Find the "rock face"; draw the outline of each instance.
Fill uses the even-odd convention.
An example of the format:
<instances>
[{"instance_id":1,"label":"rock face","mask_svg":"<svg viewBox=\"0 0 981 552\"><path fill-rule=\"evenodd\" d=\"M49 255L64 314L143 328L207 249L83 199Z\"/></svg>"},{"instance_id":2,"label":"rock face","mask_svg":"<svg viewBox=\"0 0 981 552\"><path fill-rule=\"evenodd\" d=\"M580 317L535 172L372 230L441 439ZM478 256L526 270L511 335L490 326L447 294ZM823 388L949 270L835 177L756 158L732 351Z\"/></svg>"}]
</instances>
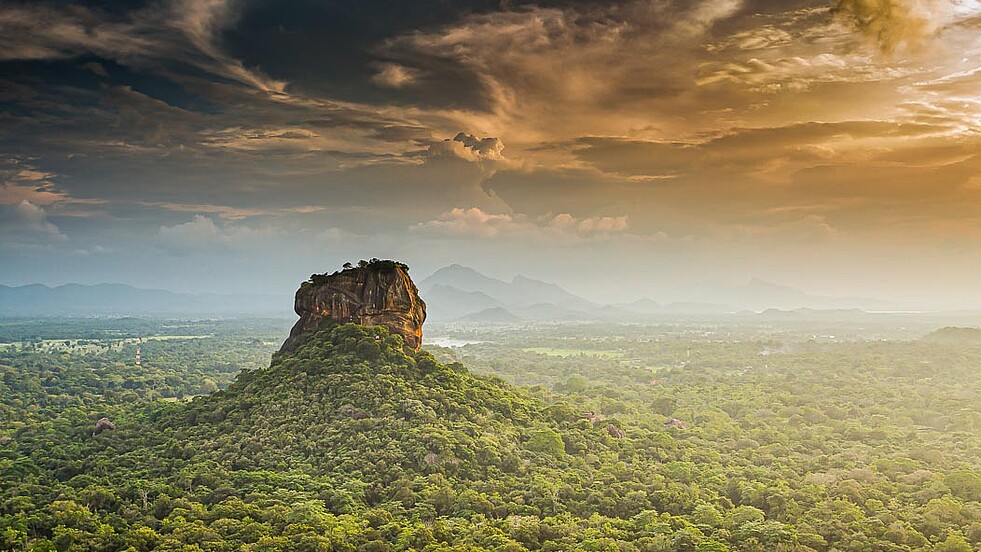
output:
<instances>
[{"instance_id":1,"label":"rock face","mask_svg":"<svg viewBox=\"0 0 981 552\"><path fill-rule=\"evenodd\" d=\"M675 418L671 418L663 424L665 428L675 428L684 430L688 428L688 424L681 420Z\"/></svg>"},{"instance_id":2,"label":"rock face","mask_svg":"<svg viewBox=\"0 0 981 552\"><path fill-rule=\"evenodd\" d=\"M613 424L608 424L606 428L607 431L610 436L617 439L621 439L625 437L625 433L622 429L618 427Z\"/></svg>"},{"instance_id":3,"label":"rock face","mask_svg":"<svg viewBox=\"0 0 981 552\"><path fill-rule=\"evenodd\" d=\"M408 275L408 268L403 264L393 261L382 261L374 259L370 262L362 261L356 268L345 264L345 269L331 274L315 275L301 285L295 296L295 311L300 317L280 351L291 352L296 350L308 334L317 330L322 319L330 319L339 323L353 323L366 326L381 325L402 336L405 346L418 351L422 343L422 327L426 317L426 305L419 296L417 287Z\"/></svg>"},{"instance_id":4,"label":"rock face","mask_svg":"<svg viewBox=\"0 0 981 552\"><path fill-rule=\"evenodd\" d=\"M108 430L112 431L116 429L115 425L109 418L103 417L98 420L96 424L95 428L93 432L93 436L97 435L102 432Z\"/></svg>"}]
</instances>

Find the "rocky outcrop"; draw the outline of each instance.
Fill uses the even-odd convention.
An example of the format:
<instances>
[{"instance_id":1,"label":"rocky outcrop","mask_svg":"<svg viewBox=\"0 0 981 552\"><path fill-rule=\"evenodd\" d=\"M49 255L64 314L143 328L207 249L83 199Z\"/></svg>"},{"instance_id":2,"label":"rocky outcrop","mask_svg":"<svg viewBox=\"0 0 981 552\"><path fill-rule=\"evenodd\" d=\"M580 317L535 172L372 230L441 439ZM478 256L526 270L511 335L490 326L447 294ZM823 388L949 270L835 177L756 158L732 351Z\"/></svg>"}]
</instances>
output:
<instances>
[{"instance_id":1,"label":"rocky outcrop","mask_svg":"<svg viewBox=\"0 0 981 552\"><path fill-rule=\"evenodd\" d=\"M93 432L93 436L97 435L107 430L112 431L116 429L115 425L111 420L106 417L103 417L98 420L95 427Z\"/></svg>"},{"instance_id":2,"label":"rocky outcrop","mask_svg":"<svg viewBox=\"0 0 981 552\"><path fill-rule=\"evenodd\" d=\"M611 423L607 425L606 430L610 436L616 439L621 439L625 437L625 433L622 429Z\"/></svg>"},{"instance_id":3,"label":"rocky outcrop","mask_svg":"<svg viewBox=\"0 0 981 552\"><path fill-rule=\"evenodd\" d=\"M664 425L665 428L674 428L683 430L688 428L688 423L675 418L671 418L665 422Z\"/></svg>"},{"instance_id":4,"label":"rocky outcrop","mask_svg":"<svg viewBox=\"0 0 981 552\"><path fill-rule=\"evenodd\" d=\"M405 346L418 351L422 343L422 327L426 317L426 305L419 296L417 287L408 275L408 269L402 262L373 260L369 262L362 261L358 266L345 265L343 270L331 274L315 275L301 285L295 296L295 311L300 317L280 350L284 352L295 351L307 335L317 330L322 320L329 319L339 323L353 323L366 326L381 325L402 336Z\"/></svg>"}]
</instances>

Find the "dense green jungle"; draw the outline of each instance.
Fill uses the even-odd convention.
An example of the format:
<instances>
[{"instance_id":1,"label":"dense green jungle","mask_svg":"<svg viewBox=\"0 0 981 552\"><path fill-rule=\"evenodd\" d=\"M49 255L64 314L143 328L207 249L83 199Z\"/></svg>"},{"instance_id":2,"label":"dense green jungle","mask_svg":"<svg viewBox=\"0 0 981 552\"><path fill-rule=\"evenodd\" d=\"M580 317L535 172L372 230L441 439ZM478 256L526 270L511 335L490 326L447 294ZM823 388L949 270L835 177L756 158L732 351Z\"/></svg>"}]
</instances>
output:
<instances>
[{"instance_id":1,"label":"dense green jungle","mask_svg":"<svg viewBox=\"0 0 981 552\"><path fill-rule=\"evenodd\" d=\"M286 320L6 319L0 325L0 549L22 551L328 551L449 550L758 551L979 551L981 527L981 345L951 331L897 336L819 333L805 328L698 322L663 324L519 324L489 328L446 326L428 330L422 352L403 351L401 338L380 327L325 324L293 354L276 353L290 326Z\"/></svg>"}]
</instances>

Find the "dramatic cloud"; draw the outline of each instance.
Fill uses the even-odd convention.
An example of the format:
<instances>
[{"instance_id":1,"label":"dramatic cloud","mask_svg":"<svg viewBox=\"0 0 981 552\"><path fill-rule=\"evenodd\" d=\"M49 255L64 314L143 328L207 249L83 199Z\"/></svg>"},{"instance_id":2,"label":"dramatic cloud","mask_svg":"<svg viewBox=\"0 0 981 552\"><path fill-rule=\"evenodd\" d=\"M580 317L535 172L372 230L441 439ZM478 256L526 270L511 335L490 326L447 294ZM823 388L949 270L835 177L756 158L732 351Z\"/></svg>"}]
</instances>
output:
<instances>
[{"instance_id":1,"label":"dramatic cloud","mask_svg":"<svg viewBox=\"0 0 981 552\"><path fill-rule=\"evenodd\" d=\"M404 66L390 63L381 64L377 73L372 77L372 81L381 86L393 88L402 88L411 85L418 77L418 71Z\"/></svg>"},{"instance_id":2,"label":"dramatic cloud","mask_svg":"<svg viewBox=\"0 0 981 552\"><path fill-rule=\"evenodd\" d=\"M702 0L684 8L665 2L635 2L563 9L537 7L472 16L457 25L427 33L413 33L389 42L385 50L414 59L421 67L449 58L472 73L481 86L480 94L493 118L470 121L473 126L491 125L490 131L509 130L509 137L527 143L574 131L573 127L610 131L656 124L652 119L669 111L665 103L690 89L690 74L704 38L714 24L735 14L742 3L732 0Z\"/></svg>"},{"instance_id":3,"label":"dramatic cloud","mask_svg":"<svg viewBox=\"0 0 981 552\"><path fill-rule=\"evenodd\" d=\"M559 242L592 238L606 237L627 231L628 227L628 216L598 217L578 219L566 213L556 215L533 218L526 215L517 215L489 213L477 208L456 208L442 214L436 219L418 224L410 228L413 231L438 236L461 238L471 237L494 238L530 239Z\"/></svg>"},{"instance_id":4,"label":"dramatic cloud","mask_svg":"<svg viewBox=\"0 0 981 552\"><path fill-rule=\"evenodd\" d=\"M8 159L0 163L0 205L30 205L53 210L61 215L80 216L89 216L95 213L91 207L105 204L106 200L94 198L82 199L74 197L56 184L58 175L36 169L32 164L16 159Z\"/></svg>"},{"instance_id":5,"label":"dramatic cloud","mask_svg":"<svg viewBox=\"0 0 981 552\"><path fill-rule=\"evenodd\" d=\"M5 205L10 205L19 203L23 201L28 201L35 205L47 205L61 201L66 198L66 193L55 190L52 186L47 183L27 182L12 179L4 182L0 186L0 204Z\"/></svg>"},{"instance_id":6,"label":"dramatic cloud","mask_svg":"<svg viewBox=\"0 0 981 552\"><path fill-rule=\"evenodd\" d=\"M725 135L698 142L670 142L593 138L580 139L576 155L603 170L625 174L650 177L676 177L695 174L709 175L726 173L748 177L769 177L776 180L789 181L803 168L826 165L852 165L895 148L907 149L916 140L925 140L954 130L953 125L901 124L884 121L845 121L837 123L806 123L790 126L772 128L734 129Z\"/></svg>"},{"instance_id":7,"label":"dramatic cloud","mask_svg":"<svg viewBox=\"0 0 981 552\"><path fill-rule=\"evenodd\" d=\"M70 9L60 9L43 4L26 4L4 7L0 12L0 22L5 30L0 39L0 60L45 60L69 58L90 53L128 65L143 67L157 60L178 59L271 94L283 94L286 83L267 78L257 71L246 68L238 61L225 54L216 44L216 35L232 18L230 2L226 0L180 0L167 3L153 3L122 18L110 18L95 8L75 6Z\"/></svg>"},{"instance_id":8,"label":"dramatic cloud","mask_svg":"<svg viewBox=\"0 0 981 552\"><path fill-rule=\"evenodd\" d=\"M504 143L499 138L478 138L471 134L460 132L453 138L434 143L430 147L428 153L431 158L437 158L451 156L473 161L488 160L503 160Z\"/></svg>"},{"instance_id":9,"label":"dramatic cloud","mask_svg":"<svg viewBox=\"0 0 981 552\"><path fill-rule=\"evenodd\" d=\"M263 240L275 234L271 229L255 229L239 224L230 224L217 225L212 218L197 214L192 220L181 224L160 227L158 235L158 243L167 250L176 253L185 253L197 251L213 251L216 247L220 249L230 248L249 247L256 245L259 240Z\"/></svg>"},{"instance_id":10,"label":"dramatic cloud","mask_svg":"<svg viewBox=\"0 0 981 552\"><path fill-rule=\"evenodd\" d=\"M67 241L67 236L54 224L48 220L46 212L40 207L25 200L13 205L0 205L0 249L15 250L33 249L47 247L57 243Z\"/></svg>"},{"instance_id":11,"label":"dramatic cloud","mask_svg":"<svg viewBox=\"0 0 981 552\"><path fill-rule=\"evenodd\" d=\"M5 31L0 34L0 59L7 61L14 60L45 60L67 58L90 52L114 51L119 56L133 55L147 48L148 43L139 37L134 24L130 22L113 23L101 20L99 14L90 9L78 6L71 10L60 10L52 6L39 3L35 4L5 5L0 12L0 23Z\"/></svg>"},{"instance_id":12,"label":"dramatic cloud","mask_svg":"<svg viewBox=\"0 0 981 552\"><path fill-rule=\"evenodd\" d=\"M89 270L93 279L124 279L145 271L125 252L158 247L155 277L181 280L189 269L255 285L318 269L331 255L414 256L431 269L464 255L494 265L521 261L551 281L588 273L592 264L637 258L636 278L750 277L763 270L784 274L787 282L843 281L832 265L854 265L847 281L875 282L872 259L892 254L895 268L914 255L935 268L938 281L981 268L981 184L981 66L981 3L976 0L693 0L498 2L426 2L418 9L401 11L371 0L355 3L285 3L224 0L155 0L121 3L74 0L70 6L47 2L6 3L0 11L0 203L4 218L0 277L28 281L64 265ZM589 250L583 255L551 253L551 244ZM46 265L38 264L45 247L53 251ZM279 259L256 268L254 258Z\"/></svg>"},{"instance_id":13,"label":"dramatic cloud","mask_svg":"<svg viewBox=\"0 0 981 552\"><path fill-rule=\"evenodd\" d=\"M891 51L900 45L917 46L936 30L937 22L934 17L936 11L943 8L943 0L838 0L834 10L847 21L869 36L885 51Z\"/></svg>"},{"instance_id":14,"label":"dramatic cloud","mask_svg":"<svg viewBox=\"0 0 981 552\"><path fill-rule=\"evenodd\" d=\"M476 154L483 157L496 158L502 157L502 153L504 146L500 139L496 138L478 138L471 134L466 134L460 131L453 139L453 141L460 142Z\"/></svg>"},{"instance_id":15,"label":"dramatic cloud","mask_svg":"<svg viewBox=\"0 0 981 552\"><path fill-rule=\"evenodd\" d=\"M529 222L517 222L513 216L506 214L495 214L487 213L478 208L472 208L466 209L456 208L451 211L442 214L440 218L419 224L410 229L417 231L430 231L438 234L462 236L476 236L484 238L496 237L502 235L516 235L536 227Z\"/></svg>"}]
</instances>

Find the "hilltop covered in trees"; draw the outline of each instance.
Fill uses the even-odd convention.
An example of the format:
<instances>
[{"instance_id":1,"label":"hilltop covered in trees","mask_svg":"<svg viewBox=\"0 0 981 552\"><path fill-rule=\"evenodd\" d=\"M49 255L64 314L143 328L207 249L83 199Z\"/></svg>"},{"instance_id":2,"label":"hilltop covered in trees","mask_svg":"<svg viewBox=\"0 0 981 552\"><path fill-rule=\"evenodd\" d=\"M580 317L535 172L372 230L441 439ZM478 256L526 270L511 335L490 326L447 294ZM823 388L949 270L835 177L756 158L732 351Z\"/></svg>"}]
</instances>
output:
<instances>
[{"instance_id":1,"label":"hilltop covered in trees","mask_svg":"<svg viewBox=\"0 0 981 552\"><path fill-rule=\"evenodd\" d=\"M317 274L312 274L306 283L309 284L322 284L327 282L329 277L337 275L345 272L357 270L384 271L389 271L398 268L407 272L409 269L408 265L399 261L391 260L383 260L376 258L368 260L361 259L356 265L349 262L344 263L341 269L329 273Z\"/></svg>"},{"instance_id":2,"label":"hilltop covered in trees","mask_svg":"<svg viewBox=\"0 0 981 552\"><path fill-rule=\"evenodd\" d=\"M947 326L932 332L924 337L924 341L939 343L981 345L981 328Z\"/></svg>"}]
</instances>

